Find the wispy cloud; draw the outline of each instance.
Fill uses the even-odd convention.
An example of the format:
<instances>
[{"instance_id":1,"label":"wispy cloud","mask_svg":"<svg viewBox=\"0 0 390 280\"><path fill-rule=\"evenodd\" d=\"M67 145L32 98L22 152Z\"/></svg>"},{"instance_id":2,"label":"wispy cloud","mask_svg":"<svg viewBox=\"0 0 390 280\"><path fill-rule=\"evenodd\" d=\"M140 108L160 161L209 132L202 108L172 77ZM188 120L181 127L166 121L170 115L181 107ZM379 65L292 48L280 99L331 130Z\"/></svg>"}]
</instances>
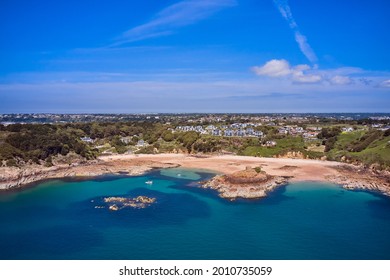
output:
<instances>
[{"instance_id":1,"label":"wispy cloud","mask_svg":"<svg viewBox=\"0 0 390 280\"><path fill-rule=\"evenodd\" d=\"M361 82L363 84L368 86L368 85L372 84L373 81L371 79L363 78L359 78L359 82Z\"/></svg>"},{"instance_id":2,"label":"wispy cloud","mask_svg":"<svg viewBox=\"0 0 390 280\"><path fill-rule=\"evenodd\" d=\"M311 63L316 64L318 60L316 55L315 53L307 41L307 38L301 33L295 20L293 16L287 0L273 0L278 9L283 17L288 23L291 29L293 30L296 42L297 42L299 47L302 52Z\"/></svg>"},{"instance_id":3,"label":"wispy cloud","mask_svg":"<svg viewBox=\"0 0 390 280\"><path fill-rule=\"evenodd\" d=\"M237 4L235 0L185 0L172 5L158 12L153 19L148 22L130 29L117 38L111 46L116 46L128 43L156 37L166 36L174 33L178 28L193 24L208 17L224 8L235 6Z\"/></svg>"},{"instance_id":4,"label":"wispy cloud","mask_svg":"<svg viewBox=\"0 0 390 280\"><path fill-rule=\"evenodd\" d=\"M337 75L329 79L331 84L338 85L347 85L353 83L353 81L350 77L346 76L343 76Z\"/></svg>"},{"instance_id":5,"label":"wispy cloud","mask_svg":"<svg viewBox=\"0 0 390 280\"><path fill-rule=\"evenodd\" d=\"M385 80L380 83L380 85L381 87L390 88L390 79L386 80Z\"/></svg>"}]
</instances>

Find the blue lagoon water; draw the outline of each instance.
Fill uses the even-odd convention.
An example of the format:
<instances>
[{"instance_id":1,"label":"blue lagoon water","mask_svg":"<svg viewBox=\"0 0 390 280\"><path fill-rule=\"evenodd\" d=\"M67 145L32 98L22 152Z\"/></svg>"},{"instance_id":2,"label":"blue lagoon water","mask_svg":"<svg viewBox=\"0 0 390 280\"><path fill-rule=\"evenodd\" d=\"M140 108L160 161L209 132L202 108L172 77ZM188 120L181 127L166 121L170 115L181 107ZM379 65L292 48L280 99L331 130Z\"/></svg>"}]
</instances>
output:
<instances>
[{"instance_id":1,"label":"blue lagoon water","mask_svg":"<svg viewBox=\"0 0 390 280\"><path fill-rule=\"evenodd\" d=\"M379 194L345 190L335 185L315 183L296 183L281 187L264 199L256 200L239 200L232 202L219 198L214 191L197 188L198 182L214 175L201 170L169 169L154 171L143 176L132 177L108 176L81 181L59 180L46 181L35 186L18 191L0 193L0 259L390 259L390 199ZM133 197L138 195L155 196L158 202L145 209L128 208L117 211L94 208L105 196L126 196ZM152 179L153 185L144 184Z\"/></svg>"}]
</instances>

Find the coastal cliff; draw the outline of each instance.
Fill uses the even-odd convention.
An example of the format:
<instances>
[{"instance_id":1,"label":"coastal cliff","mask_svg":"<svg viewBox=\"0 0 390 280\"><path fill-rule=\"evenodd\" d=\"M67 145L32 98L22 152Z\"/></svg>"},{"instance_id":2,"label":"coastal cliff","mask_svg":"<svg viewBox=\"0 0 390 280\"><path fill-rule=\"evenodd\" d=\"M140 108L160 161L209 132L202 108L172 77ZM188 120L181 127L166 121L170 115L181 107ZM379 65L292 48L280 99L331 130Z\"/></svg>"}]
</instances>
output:
<instances>
[{"instance_id":1,"label":"coastal cliff","mask_svg":"<svg viewBox=\"0 0 390 280\"><path fill-rule=\"evenodd\" d=\"M269 191L271 191L277 187L285 184L289 181L287 176L271 176L263 171L258 167L254 168L248 167L245 170L236 172L229 175L218 175L201 185L204 188L210 188L218 191L220 197L232 200L239 198L253 199L265 197Z\"/></svg>"}]
</instances>

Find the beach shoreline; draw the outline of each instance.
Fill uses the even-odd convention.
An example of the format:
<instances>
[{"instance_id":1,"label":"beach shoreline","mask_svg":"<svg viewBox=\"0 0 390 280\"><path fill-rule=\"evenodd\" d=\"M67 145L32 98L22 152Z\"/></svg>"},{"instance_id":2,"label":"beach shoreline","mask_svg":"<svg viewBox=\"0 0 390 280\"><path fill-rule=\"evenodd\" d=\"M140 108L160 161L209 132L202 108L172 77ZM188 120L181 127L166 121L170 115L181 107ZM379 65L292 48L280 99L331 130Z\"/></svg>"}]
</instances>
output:
<instances>
[{"instance_id":1,"label":"beach shoreline","mask_svg":"<svg viewBox=\"0 0 390 280\"><path fill-rule=\"evenodd\" d=\"M390 196L390 176L386 174L376 174L367 170L344 163L329 161L283 158L266 158L230 155L201 155L179 154L132 154L130 155L120 155L102 156L95 160L81 164L69 165L59 165L51 167L31 166L25 168L5 167L0 167L0 190L7 190L21 188L36 182L51 179L93 177L111 174L123 174L131 176L141 175L153 169L178 167L209 170L224 175L229 175L247 168L254 168L259 167L270 176L279 177L289 177L288 182L311 181L336 183L347 189L359 189L379 192Z\"/></svg>"}]
</instances>

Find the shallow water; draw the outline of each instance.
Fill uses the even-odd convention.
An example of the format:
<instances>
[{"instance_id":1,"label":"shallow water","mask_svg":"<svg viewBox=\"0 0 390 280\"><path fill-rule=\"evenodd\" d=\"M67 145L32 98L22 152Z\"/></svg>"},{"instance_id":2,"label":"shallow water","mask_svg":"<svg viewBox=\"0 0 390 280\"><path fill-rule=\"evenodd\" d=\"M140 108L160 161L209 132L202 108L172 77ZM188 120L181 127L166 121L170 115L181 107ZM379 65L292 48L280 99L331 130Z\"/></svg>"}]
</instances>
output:
<instances>
[{"instance_id":1,"label":"shallow water","mask_svg":"<svg viewBox=\"0 0 390 280\"><path fill-rule=\"evenodd\" d=\"M197 188L196 183L214 175L200 171L177 168L150 172L144 176L130 177L106 176L84 181L69 181L55 180L42 183L32 188L0 194L0 259L390 259L390 199L378 194L345 190L335 185L314 183L294 183L277 189L266 198L258 200L239 200L232 202L219 198L214 191ZM133 197L140 195L155 196L158 202L145 209L126 208L116 212L105 209L95 209L105 196L128 196ZM144 184L152 179L153 185Z\"/></svg>"}]
</instances>

